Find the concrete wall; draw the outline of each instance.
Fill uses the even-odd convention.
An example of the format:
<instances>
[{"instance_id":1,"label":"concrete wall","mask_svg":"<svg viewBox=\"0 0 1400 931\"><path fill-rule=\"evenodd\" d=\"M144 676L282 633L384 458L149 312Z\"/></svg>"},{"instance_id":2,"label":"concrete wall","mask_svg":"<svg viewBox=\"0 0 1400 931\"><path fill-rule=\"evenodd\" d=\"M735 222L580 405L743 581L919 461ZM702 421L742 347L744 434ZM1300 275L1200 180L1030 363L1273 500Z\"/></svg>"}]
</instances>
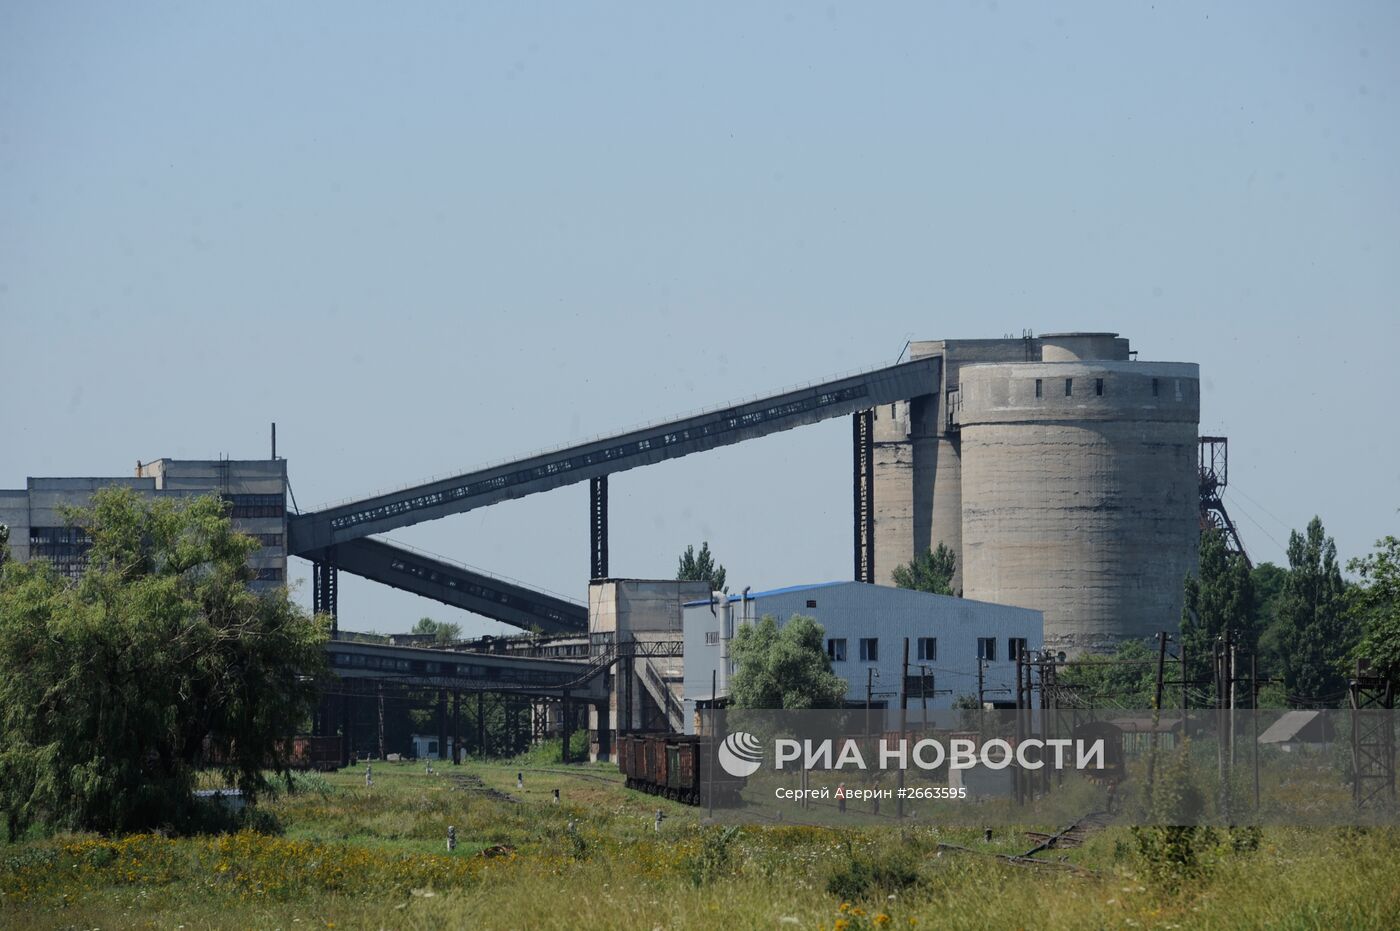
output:
<instances>
[{"instance_id":1,"label":"concrete wall","mask_svg":"<svg viewBox=\"0 0 1400 931\"><path fill-rule=\"evenodd\" d=\"M30 477L24 490L0 490L0 522L11 526L11 556L20 562L30 559L30 532L32 528L66 527L65 509L87 507L94 492L105 487L126 487L146 496L179 498L203 494L254 494L272 496L283 502L281 516L234 518L233 527L242 532L280 540L280 544L264 546L249 559L250 568L275 570L279 579L253 583L254 588L265 589L285 584L286 568L285 460L232 460L216 461L159 460L139 465L135 477Z\"/></svg>"},{"instance_id":2,"label":"concrete wall","mask_svg":"<svg viewBox=\"0 0 1400 931\"><path fill-rule=\"evenodd\" d=\"M1194 569L1199 529L1196 464L1199 386L1197 365L1183 363L1065 362L968 366L962 370L962 475L965 594L969 597L1043 609L1047 646L1072 652L1111 649L1121 638L1142 638L1179 626L1183 577Z\"/></svg>"},{"instance_id":3,"label":"concrete wall","mask_svg":"<svg viewBox=\"0 0 1400 931\"><path fill-rule=\"evenodd\" d=\"M592 582L589 587L589 634L614 632L623 635L633 634L642 639L680 638L682 630L682 606L685 602L709 598L709 583L665 580L605 579Z\"/></svg>"},{"instance_id":4,"label":"concrete wall","mask_svg":"<svg viewBox=\"0 0 1400 931\"><path fill-rule=\"evenodd\" d=\"M712 677L717 671L721 698L729 692L728 641L741 626L771 613L781 624L796 614L814 617L824 629L826 638L846 638L847 660L833 663L833 671L848 682L847 701L860 704L866 699L868 669L876 669L879 678L872 678L875 702L898 703L903 669L903 640L910 638L910 675L918 675L917 637L937 638L937 659L928 662L935 689L950 692L928 697L928 708L949 708L957 696L977 693L978 637L994 637L997 642L997 660L988 663L983 674L987 700L1014 700L1014 659L1007 654L1008 637L1024 638L1030 651L1042 647L1042 619L1039 611L853 582L843 582L758 593L745 602L734 600L712 612L708 602L686 605L684 616L686 661L684 681L687 729L693 732L696 702L710 699ZM871 662L860 661L859 640L864 636L878 639L878 660Z\"/></svg>"}]
</instances>

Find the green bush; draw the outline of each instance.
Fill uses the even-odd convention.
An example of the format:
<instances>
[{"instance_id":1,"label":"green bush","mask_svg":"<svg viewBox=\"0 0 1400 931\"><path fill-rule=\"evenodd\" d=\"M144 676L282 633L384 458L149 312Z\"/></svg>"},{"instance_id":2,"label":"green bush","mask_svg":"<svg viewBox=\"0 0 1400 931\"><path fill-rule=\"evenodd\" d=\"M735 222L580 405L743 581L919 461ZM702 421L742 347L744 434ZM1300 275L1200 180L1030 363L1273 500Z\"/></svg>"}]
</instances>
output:
<instances>
[{"instance_id":1,"label":"green bush","mask_svg":"<svg viewBox=\"0 0 1400 931\"><path fill-rule=\"evenodd\" d=\"M697 853L687 858L684 864L685 870L694 886L698 887L732 874L733 866L732 845L739 832L738 826L731 826L724 829L713 829L705 832L700 849Z\"/></svg>"},{"instance_id":2,"label":"green bush","mask_svg":"<svg viewBox=\"0 0 1400 931\"><path fill-rule=\"evenodd\" d=\"M895 894L918 884L921 879L916 860L910 851L903 849L886 852L851 854L848 846L848 859L827 878L827 892L843 901L863 901L874 897Z\"/></svg>"}]
</instances>

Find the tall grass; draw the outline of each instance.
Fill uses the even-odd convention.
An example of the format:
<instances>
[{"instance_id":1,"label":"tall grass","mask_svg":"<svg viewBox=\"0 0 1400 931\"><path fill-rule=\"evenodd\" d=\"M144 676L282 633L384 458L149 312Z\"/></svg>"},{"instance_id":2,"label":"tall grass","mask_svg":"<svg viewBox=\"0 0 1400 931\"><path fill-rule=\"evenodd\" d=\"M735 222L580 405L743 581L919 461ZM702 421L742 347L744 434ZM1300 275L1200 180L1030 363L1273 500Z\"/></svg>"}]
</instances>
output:
<instances>
[{"instance_id":1,"label":"tall grass","mask_svg":"<svg viewBox=\"0 0 1400 931\"><path fill-rule=\"evenodd\" d=\"M1240 845L1226 833L1195 848L1192 875L1164 882L1160 867L1127 829L1108 829L1064 856L1083 872L1016 866L991 855L1027 849L1028 840L1008 828L986 843L979 832L935 829L841 831L803 827L717 828L701 823L700 812L628 790L605 767L527 768L525 790L515 789L515 776L526 764L515 762L427 772L415 765L375 764L375 785L366 788L362 768L310 781L267 805L287 830L281 837L245 833L195 838L61 836L0 848L0 927L247 927L612 929L817 928L857 931L876 928L1400 928L1400 885L1392 882L1400 837L1390 830L1267 829ZM453 777L465 771L520 800L509 802ZM449 856L445 845L447 825L455 826L460 846ZM939 850L940 841L965 846L970 852ZM668 815L657 832L654 817L658 806Z\"/></svg>"}]
</instances>

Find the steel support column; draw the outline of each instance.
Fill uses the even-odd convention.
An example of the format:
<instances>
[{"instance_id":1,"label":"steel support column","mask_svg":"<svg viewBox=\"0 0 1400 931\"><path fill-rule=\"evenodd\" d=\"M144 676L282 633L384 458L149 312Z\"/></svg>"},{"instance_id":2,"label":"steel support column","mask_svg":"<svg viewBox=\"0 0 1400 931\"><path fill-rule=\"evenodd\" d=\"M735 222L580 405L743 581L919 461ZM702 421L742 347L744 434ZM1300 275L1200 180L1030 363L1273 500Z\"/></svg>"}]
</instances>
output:
<instances>
[{"instance_id":1,"label":"steel support column","mask_svg":"<svg viewBox=\"0 0 1400 931\"><path fill-rule=\"evenodd\" d=\"M484 697L485 692L477 691L477 755L484 760L486 756L486 727Z\"/></svg>"},{"instance_id":2,"label":"steel support column","mask_svg":"<svg viewBox=\"0 0 1400 931\"><path fill-rule=\"evenodd\" d=\"M436 719L438 735L438 761L447 759L448 730L447 711L447 690L439 689L437 694L436 713Z\"/></svg>"},{"instance_id":3,"label":"steel support column","mask_svg":"<svg viewBox=\"0 0 1400 931\"><path fill-rule=\"evenodd\" d=\"M572 708L570 701L568 689L563 689L560 712L561 718L562 742L562 751L561 756L562 762L566 764L571 762L570 755L570 743L572 735L572 722L571 718Z\"/></svg>"},{"instance_id":4,"label":"steel support column","mask_svg":"<svg viewBox=\"0 0 1400 931\"><path fill-rule=\"evenodd\" d=\"M336 640L338 632L337 612L338 608L338 571L335 564L335 548L331 547L326 550L326 559L313 562L313 613L330 615L332 624L331 637Z\"/></svg>"},{"instance_id":5,"label":"steel support column","mask_svg":"<svg viewBox=\"0 0 1400 931\"><path fill-rule=\"evenodd\" d=\"M1369 667L1358 663L1355 677L1349 682L1349 703L1351 710L1351 739L1354 802L1358 808L1393 806L1396 795L1395 757L1396 753L1395 724L1393 718L1395 684L1389 679L1372 675Z\"/></svg>"},{"instance_id":6,"label":"steel support column","mask_svg":"<svg viewBox=\"0 0 1400 931\"><path fill-rule=\"evenodd\" d=\"M452 709L453 727L452 750L451 757L453 765L460 765L462 757L461 748L461 739L462 735L461 724L461 691L455 688L452 693Z\"/></svg>"},{"instance_id":7,"label":"steel support column","mask_svg":"<svg viewBox=\"0 0 1400 931\"><path fill-rule=\"evenodd\" d=\"M590 528L591 550L591 579L606 579L609 573L608 562L608 477L604 475L590 479Z\"/></svg>"},{"instance_id":8,"label":"steel support column","mask_svg":"<svg viewBox=\"0 0 1400 931\"><path fill-rule=\"evenodd\" d=\"M854 581L875 584L874 552L875 548L874 517L873 409L853 413L853 461Z\"/></svg>"}]
</instances>

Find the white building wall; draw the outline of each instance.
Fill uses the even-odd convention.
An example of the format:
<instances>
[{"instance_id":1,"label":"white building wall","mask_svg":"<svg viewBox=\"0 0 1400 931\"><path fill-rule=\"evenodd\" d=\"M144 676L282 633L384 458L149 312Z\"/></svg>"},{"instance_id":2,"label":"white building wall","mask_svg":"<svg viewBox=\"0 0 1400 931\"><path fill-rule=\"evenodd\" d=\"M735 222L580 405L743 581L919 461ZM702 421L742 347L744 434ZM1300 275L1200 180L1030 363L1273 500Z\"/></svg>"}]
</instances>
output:
<instances>
[{"instance_id":1,"label":"white building wall","mask_svg":"<svg viewBox=\"0 0 1400 931\"><path fill-rule=\"evenodd\" d=\"M1043 644L1043 623L1040 611L855 582L840 582L753 594L746 603L735 595L727 605L689 604L684 608L686 721L688 730L693 730L695 703L710 700L712 676L719 680L718 696L727 697L730 668L727 653L731 632L726 629L726 609L733 615L733 628L771 614L782 624L795 614L813 616L824 629L824 639L846 639L846 660L833 662L833 671L848 682L847 701L863 704L870 681L873 701L898 704L902 682L904 638L910 638L909 675L919 675L919 665L926 665L938 694L927 698L928 708L948 709L959 696L977 694L978 638L994 638L997 659L984 665L984 696L986 701L1014 701L1015 661L1008 648L1010 638L1024 638L1028 650L1039 650ZM918 641L920 637L936 639L936 660L918 660ZM860 660L860 638L877 640L877 660Z\"/></svg>"}]
</instances>

